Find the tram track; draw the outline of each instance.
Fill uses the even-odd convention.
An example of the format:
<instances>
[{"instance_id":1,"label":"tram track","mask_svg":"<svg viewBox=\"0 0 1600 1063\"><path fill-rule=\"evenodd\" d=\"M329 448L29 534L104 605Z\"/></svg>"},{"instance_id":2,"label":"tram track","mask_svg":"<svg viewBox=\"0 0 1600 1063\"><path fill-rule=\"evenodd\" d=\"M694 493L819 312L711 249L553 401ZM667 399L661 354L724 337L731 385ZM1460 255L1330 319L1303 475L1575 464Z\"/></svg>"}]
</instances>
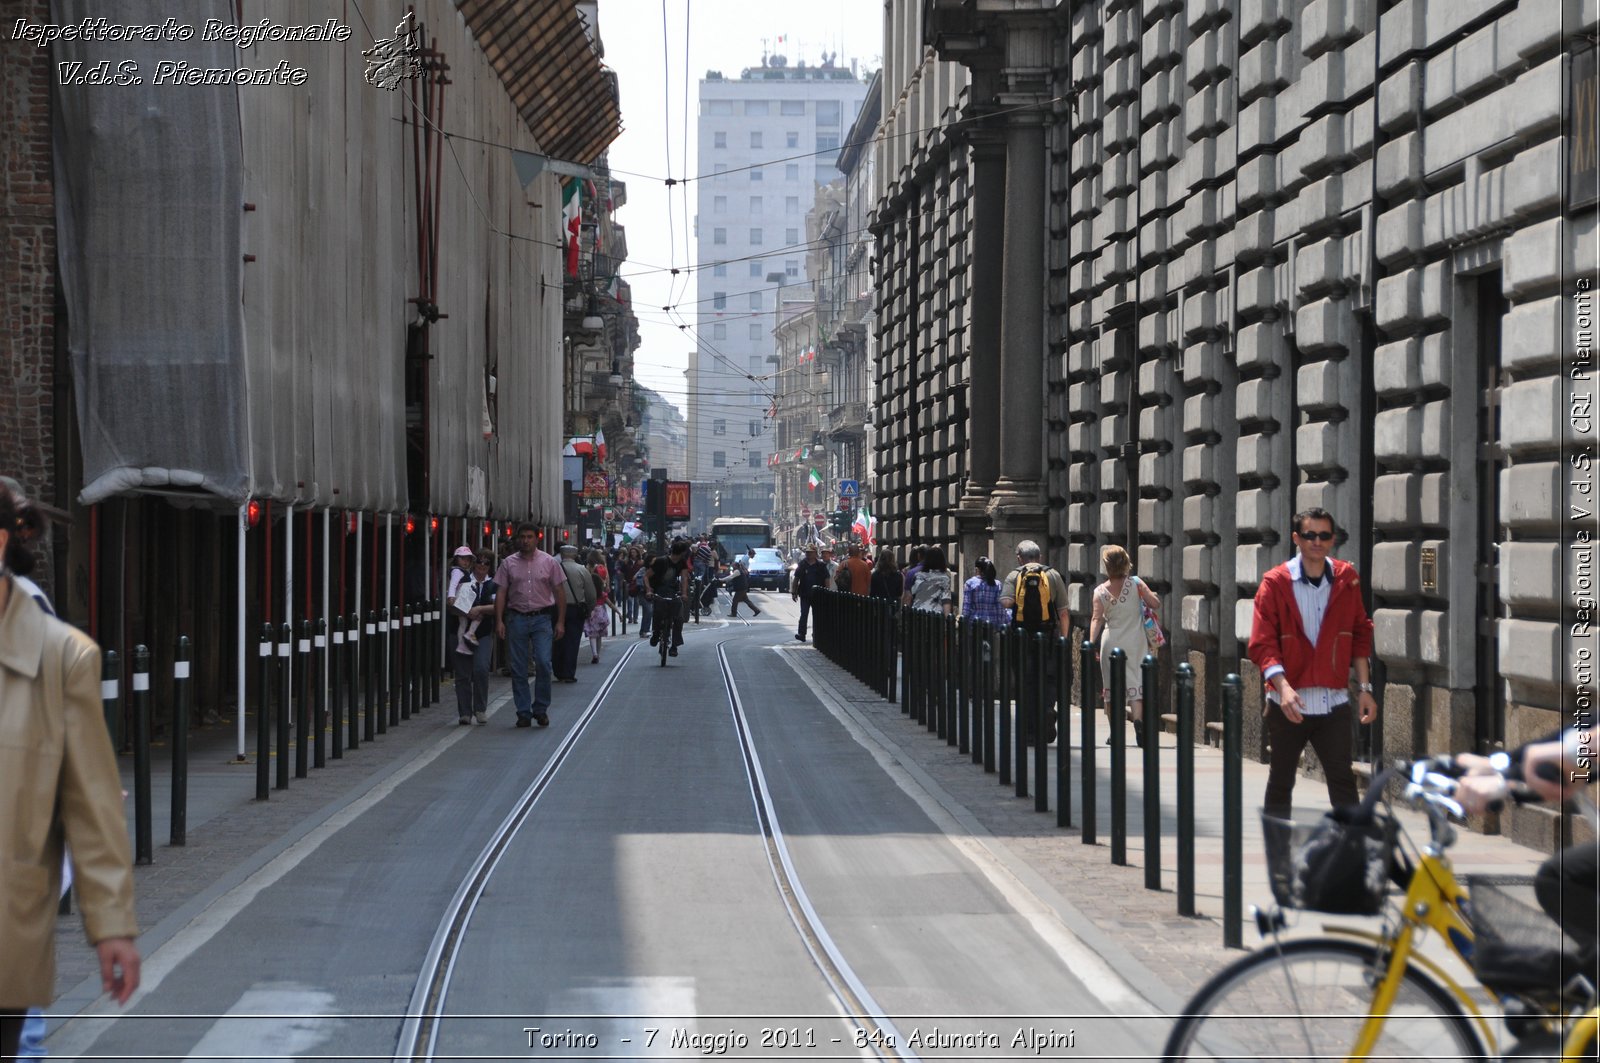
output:
<instances>
[{"instance_id":1,"label":"tram track","mask_svg":"<svg viewBox=\"0 0 1600 1063\"><path fill-rule=\"evenodd\" d=\"M717 662L744 769L755 816L776 891L806 951L825 983L845 1028L875 1031L863 1047L881 1060L917 1063L917 1056L848 962L811 902L789 850L765 776L726 647L731 639L716 642ZM401 1026L393 1063L430 1063L437 1058L438 1040L454 971L475 910L502 858L613 691L638 644L626 650L585 709L479 854L447 907L426 954ZM738 619L746 629L753 626L744 617Z\"/></svg>"}]
</instances>

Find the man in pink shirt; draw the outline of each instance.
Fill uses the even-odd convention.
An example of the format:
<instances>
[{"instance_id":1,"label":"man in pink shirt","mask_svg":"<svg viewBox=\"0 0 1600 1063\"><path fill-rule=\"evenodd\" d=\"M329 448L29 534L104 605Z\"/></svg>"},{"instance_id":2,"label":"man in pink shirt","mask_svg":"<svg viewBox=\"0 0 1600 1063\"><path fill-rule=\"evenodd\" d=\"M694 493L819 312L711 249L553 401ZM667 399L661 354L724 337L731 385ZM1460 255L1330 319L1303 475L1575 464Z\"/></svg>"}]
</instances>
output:
<instances>
[{"instance_id":1,"label":"man in pink shirt","mask_svg":"<svg viewBox=\"0 0 1600 1063\"><path fill-rule=\"evenodd\" d=\"M552 699L552 646L564 633L566 575L559 561L537 547L537 530L532 523L522 523L517 530L518 553L505 557L493 578L500 589L495 602L496 633L507 644L517 727L529 727L536 721L540 727L549 726L548 710ZM531 702L528 681L530 652L537 671Z\"/></svg>"}]
</instances>

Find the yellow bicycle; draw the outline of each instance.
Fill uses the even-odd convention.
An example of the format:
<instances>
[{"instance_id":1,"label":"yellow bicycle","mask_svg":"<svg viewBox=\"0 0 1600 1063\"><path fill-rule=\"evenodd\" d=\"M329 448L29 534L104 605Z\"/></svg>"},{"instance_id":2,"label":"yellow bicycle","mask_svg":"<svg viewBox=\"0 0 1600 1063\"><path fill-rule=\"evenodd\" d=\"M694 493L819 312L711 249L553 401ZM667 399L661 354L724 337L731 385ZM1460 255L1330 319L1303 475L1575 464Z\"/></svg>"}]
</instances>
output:
<instances>
[{"instance_id":1,"label":"yellow bicycle","mask_svg":"<svg viewBox=\"0 0 1600 1063\"><path fill-rule=\"evenodd\" d=\"M1449 818L1462 812L1452 799L1447 757L1392 769L1377 778L1360 810L1313 824L1263 817L1269 870L1277 906L1256 911L1257 926L1269 943L1219 972L1190 1000L1168 1038L1164 1060L1461 1060L1539 1059L1572 1061L1595 1060L1597 1029L1595 971L1553 921L1517 896L1526 883L1499 877L1471 877L1465 890L1454 875L1446 852L1457 836ZM1409 773L1406 797L1427 811L1431 840L1413 855L1401 846L1398 822L1375 804L1395 772ZM1283 939L1285 907L1346 914L1386 914L1381 930L1327 923L1318 937ZM1418 946L1430 930L1470 967L1486 994L1475 995ZM1398 905L1392 903L1391 881L1405 888Z\"/></svg>"}]
</instances>

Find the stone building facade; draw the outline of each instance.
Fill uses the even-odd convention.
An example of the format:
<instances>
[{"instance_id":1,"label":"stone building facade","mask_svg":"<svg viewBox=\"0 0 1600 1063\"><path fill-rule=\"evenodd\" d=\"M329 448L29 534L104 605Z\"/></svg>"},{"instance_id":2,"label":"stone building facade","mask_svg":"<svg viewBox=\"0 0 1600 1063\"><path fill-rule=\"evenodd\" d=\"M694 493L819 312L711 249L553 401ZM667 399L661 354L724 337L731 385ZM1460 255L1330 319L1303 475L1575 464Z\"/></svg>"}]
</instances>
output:
<instances>
[{"instance_id":1,"label":"stone building facade","mask_svg":"<svg viewBox=\"0 0 1600 1063\"><path fill-rule=\"evenodd\" d=\"M1333 511L1341 528L1337 555L1360 565L1376 626L1376 656L1385 669L1382 723L1363 739L1366 754L1518 744L1592 707L1593 615L1593 288L1596 277L1593 39L1600 3L1418 0L1094 0L1090 2L892 3L886 17L885 125L946 125L949 158L915 146L942 141L931 131L890 149L879 213L882 450L921 462L887 462L900 539L952 536L942 521L949 474L938 462L961 431L960 396L967 394L968 551L988 546L1004 555L1005 513L972 489L1030 481L1026 439L1006 448L1018 410L1004 394L996 477L978 468L980 381L1031 384L1043 397L1043 542L1070 582L1069 606L1082 624L1104 544L1129 545L1139 572L1167 599L1176 653L1200 669L1207 717L1215 721L1220 673L1246 676L1248 749L1260 749L1259 686L1242 654L1262 573L1289 556L1292 514L1313 505ZM1042 308L1039 367L1004 337L991 359L978 291L959 315L951 306L987 276L986 253L1005 263L999 300L1005 329ZM901 119L946 66L967 70L917 121ZM1016 242L1019 193L1046 219L1044 247ZM1029 104L1041 117L1042 174L1016 119ZM988 137L1006 145L997 175L983 169ZM938 365L955 379L917 393ZM1005 203L985 206L997 182Z\"/></svg>"}]
</instances>

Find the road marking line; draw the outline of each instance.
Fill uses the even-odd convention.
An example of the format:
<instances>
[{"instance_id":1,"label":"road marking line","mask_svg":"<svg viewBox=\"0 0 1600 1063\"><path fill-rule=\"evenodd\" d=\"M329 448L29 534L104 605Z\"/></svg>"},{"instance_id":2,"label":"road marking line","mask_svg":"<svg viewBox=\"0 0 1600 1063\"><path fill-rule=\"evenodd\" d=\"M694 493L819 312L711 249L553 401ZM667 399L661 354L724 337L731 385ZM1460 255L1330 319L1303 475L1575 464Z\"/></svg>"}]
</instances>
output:
<instances>
[{"instance_id":1,"label":"road marking line","mask_svg":"<svg viewBox=\"0 0 1600 1063\"><path fill-rule=\"evenodd\" d=\"M309 1054L311 1050L330 1039L341 1020L329 1016L335 1001L332 993L290 982L259 984L246 991L234 1005L210 1027L184 1058L188 1060L209 1060L231 1058L247 1058L265 1063L282 1063Z\"/></svg>"}]
</instances>

